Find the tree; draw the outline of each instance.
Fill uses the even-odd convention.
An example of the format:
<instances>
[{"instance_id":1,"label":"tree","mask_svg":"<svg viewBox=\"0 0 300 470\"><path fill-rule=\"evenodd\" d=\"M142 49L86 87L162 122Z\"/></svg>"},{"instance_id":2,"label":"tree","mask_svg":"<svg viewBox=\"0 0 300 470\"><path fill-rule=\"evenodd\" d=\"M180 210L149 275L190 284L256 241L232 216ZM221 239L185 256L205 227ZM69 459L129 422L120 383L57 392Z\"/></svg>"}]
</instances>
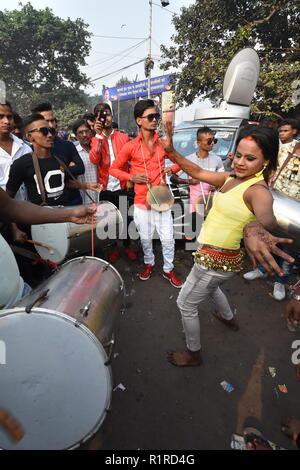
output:
<instances>
[{"instance_id":1,"label":"tree","mask_svg":"<svg viewBox=\"0 0 300 470\"><path fill-rule=\"evenodd\" d=\"M222 96L222 83L228 65L234 54L244 47L252 47L256 49L260 57L261 63L261 71L253 105L253 110L260 113L268 114L275 113L281 116L295 106L292 97L294 91L292 85L300 75L300 58L299 25L300 17L299 0L283 0L279 2L272 0L213 0L206 2L195 0L195 4L181 10L181 15L172 17L176 32L172 39L175 44L169 48L161 45L164 61L162 67L164 71L174 67L181 70L176 75L176 85L177 103L182 104L191 104L196 97L209 98L213 100Z\"/></svg>"},{"instance_id":2,"label":"tree","mask_svg":"<svg viewBox=\"0 0 300 470\"><path fill-rule=\"evenodd\" d=\"M82 19L71 20L71 19L64 20L54 15L51 9L36 10L29 2L19 10L0 11L0 78L6 82L9 98L18 105L18 111L28 113L32 101L50 101L56 106L62 107L65 102L69 102L74 99L74 95L78 95L79 87L89 85L88 77L80 71L80 66L86 65L85 59L89 54L91 47L90 39L91 34L87 30L88 25L84 23Z\"/></svg>"},{"instance_id":3,"label":"tree","mask_svg":"<svg viewBox=\"0 0 300 470\"><path fill-rule=\"evenodd\" d=\"M72 130L73 123L78 119L83 117L87 110L86 106L78 104L70 103L66 103L63 108L56 110L56 116L58 120L58 126L59 130L70 131Z\"/></svg>"}]
</instances>

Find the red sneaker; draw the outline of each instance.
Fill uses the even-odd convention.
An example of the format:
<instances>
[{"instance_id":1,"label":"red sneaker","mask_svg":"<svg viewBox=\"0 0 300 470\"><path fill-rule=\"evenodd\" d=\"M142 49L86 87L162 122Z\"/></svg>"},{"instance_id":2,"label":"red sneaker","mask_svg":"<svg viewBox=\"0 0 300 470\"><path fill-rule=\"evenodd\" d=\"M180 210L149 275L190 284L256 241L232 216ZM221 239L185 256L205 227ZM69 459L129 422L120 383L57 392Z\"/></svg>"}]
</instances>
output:
<instances>
[{"instance_id":1,"label":"red sneaker","mask_svg":"<svg viewBox=\"0 0 300 470\"><path fill-rule=\"evenodd\" d=\"M139 275L140 280L141 280L145 281L149 279L154 269L154 265L148 264L146 264L144 269Z\"/></svg>"},{"instance_id":2,"label":"red sneaker","mask_svg":"<svg viewBox=\"0 0 300 470\"><path fill-rule=\"evenodd\" d=\"M183 283L176 274L174 270L172 270L172 271L168 273L164 272L163 275L164 278L169 280L173 287L177 288L181 288L183 284Z\"/></svg>"},{"instance_id":3,"label":"red sneaker","mask_svg":"<svg viewBox=\"0 0 300 470\"><path fill-rule=\"evenodd\" d=\"M108 258L109 263L111 263L111 264L116 262L120 257L120 251L117 249L115 249L109 253Z\"/></svg>"},{"instance_id":4,"label":"red sneaker","mask_svg":"<svg viewBox=\"0 0 300 470\"><path fill-rule=\"evenodd\" d=\"M137 254L129 247L128 247L124 249L124 253L126 254L129 259L133 261L137 259Z\"/></svg>"}]
</instances>

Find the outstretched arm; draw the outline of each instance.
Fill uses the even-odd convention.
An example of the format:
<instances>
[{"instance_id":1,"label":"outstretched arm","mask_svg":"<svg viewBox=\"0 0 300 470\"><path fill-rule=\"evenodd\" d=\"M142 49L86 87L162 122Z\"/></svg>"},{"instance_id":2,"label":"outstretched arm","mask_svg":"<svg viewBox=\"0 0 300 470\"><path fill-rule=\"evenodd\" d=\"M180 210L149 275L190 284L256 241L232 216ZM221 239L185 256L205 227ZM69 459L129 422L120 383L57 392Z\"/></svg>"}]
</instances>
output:
<instances>
[{"instance_id":1,"label":"outstretched arm","mask_svg":"<svg viewBox=\"0 0 300 470\"><path fill-rule=\"evenodd\" d=\"M17 201L9 197L7 193L0 188L0 219L9 222L16 222L22 224L41 224L48 223L71 222L80 224L85 223L90 223L96 211L96 208L89 206L81 206L70 209L46 208L23 201Z\"/></svg>"},{"instance_id":2,"label":"outstretched arm","mask_svg":"<svg viewBox=\"0 0 300 470\"><path fill-rule=\"evenodd\" d=\"M159 140L166 153L172 157L175 161L182 169L182 170L188 174L193 178L210 184L217 187L221 187L225 182L227 178L230 174L229 172L216 172L204 170L197 165L196 165L185 158L176 151L173 145L172 135L173 133L173 127L171 122L167 120L166 125L166 140Z\"/></svg>"}]
</instances>

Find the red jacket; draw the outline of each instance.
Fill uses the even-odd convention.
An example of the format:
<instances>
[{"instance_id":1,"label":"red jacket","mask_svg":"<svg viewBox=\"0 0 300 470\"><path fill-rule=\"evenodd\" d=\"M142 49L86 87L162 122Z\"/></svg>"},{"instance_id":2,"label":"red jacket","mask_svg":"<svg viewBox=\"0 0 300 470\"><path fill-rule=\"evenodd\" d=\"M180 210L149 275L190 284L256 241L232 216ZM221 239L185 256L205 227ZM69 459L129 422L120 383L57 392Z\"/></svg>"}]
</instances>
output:
<instances>
[{"instance_id":1,"label":"red jacket","mask_svg":"<svg viewBox=\"0 0 300 470\"><path fill-rule=\"evenodd\" d=\"M165 164L165 159L168 158L172 161L174 161L164 150L159 141L159 137L157 133L154 134L153 143L153 154L151 154L143 139L141 131L137 137L124 146L113 163L109 171L111 175L123 181L129 181L132 174L146 174L149 178L151 187L157 185L161 185L161 177L165 182L165 176L164 172ZM135 194L134 204L144 209L150 209L146 199L148 188L146 184L135 184L134 188ZM177 165L172 165L171 169L173 173L179 171L180 167ZM124 170L125 165L130 163L130 170Z\"/></svg>"},{"instance_id":2,"label":"red jacket","mask_svg":"<svg viewBox=\"0 0 300 470\"><path fill-rule=\"evenodd\" d=\"M91 143L91 149L89 154L91 163L98 165L98 183L103 184L103 189L104 191L107 187L109 176L109 170L111 165L109 147L107 138L104 134L97 137L93 137ZM117 131L114 131L111 135L111 139L115 157L116 159L120 151L125 144L130 141L129 137L127 135ZM126 188L126 181L122 180L120 182L122 190ZM123 171L128 172L128 162L122 168Z\"/></svg>"}]
</instances>

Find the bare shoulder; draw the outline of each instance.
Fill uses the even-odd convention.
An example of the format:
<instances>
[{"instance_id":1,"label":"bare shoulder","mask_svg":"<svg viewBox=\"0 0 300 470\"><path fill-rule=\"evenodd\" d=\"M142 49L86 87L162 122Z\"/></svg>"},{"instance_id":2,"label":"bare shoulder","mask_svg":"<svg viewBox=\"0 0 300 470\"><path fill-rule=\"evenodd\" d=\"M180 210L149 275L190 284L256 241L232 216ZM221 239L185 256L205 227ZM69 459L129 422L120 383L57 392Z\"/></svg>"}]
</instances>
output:
<instances>
[{"instance_id":1,"label":"bare shoulder","mask_svg":"<svg viewBox=\"0 0 300 470\"><path fill-rule=\"evenodd\" d=\"M261 202L265 203L269 202L273 200L273 197L269 188L266 182L265 181L261 181L261 182L255 184L251 186L245 191L244 195L244 199L245 201L254 202Z\"/></svg>"}]
</instances>

